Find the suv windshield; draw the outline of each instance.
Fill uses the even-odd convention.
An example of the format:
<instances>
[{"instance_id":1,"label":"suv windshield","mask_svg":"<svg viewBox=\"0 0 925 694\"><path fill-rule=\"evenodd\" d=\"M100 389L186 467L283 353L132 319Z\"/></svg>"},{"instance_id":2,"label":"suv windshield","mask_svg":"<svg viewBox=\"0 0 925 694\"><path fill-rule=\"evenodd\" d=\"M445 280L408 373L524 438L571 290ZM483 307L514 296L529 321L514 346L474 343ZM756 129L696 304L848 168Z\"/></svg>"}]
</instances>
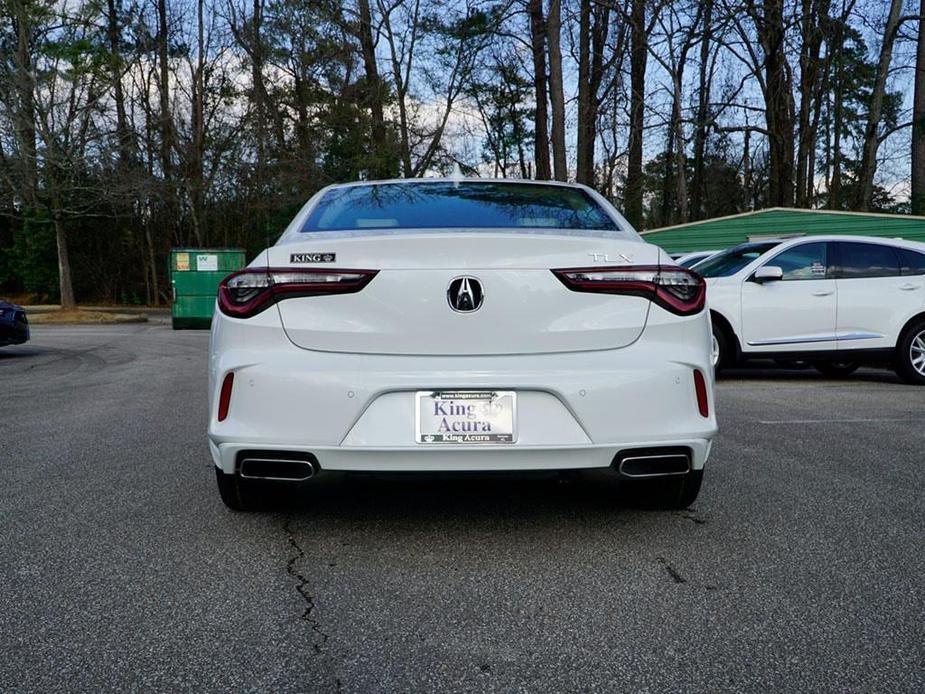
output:
<instances>
[{"instance_id":1,"label":"suv windshield","mask_svg":"<svg viewBox=\"0 0 925 694\"><path fill-rule=\"evenodd\" d=\"M779 244L779 241L756 243L737 246L712 256L696 264L690 268L705 278L731 276L762 255Z\"/></svg>"},{"instance_id":2,"label":"suv windshield","mask_svg":"<svg viewBox=\"0 0 925 694\"><path fill-rule=\"evenodd\" d=\"M616 222L582 189L563 186L500 182L426 182L417 181L350 186L330 189L312 211L302 228L303 232L380 229L509 228L513 227L621 231Z\"/></svg>"}]
</instances>

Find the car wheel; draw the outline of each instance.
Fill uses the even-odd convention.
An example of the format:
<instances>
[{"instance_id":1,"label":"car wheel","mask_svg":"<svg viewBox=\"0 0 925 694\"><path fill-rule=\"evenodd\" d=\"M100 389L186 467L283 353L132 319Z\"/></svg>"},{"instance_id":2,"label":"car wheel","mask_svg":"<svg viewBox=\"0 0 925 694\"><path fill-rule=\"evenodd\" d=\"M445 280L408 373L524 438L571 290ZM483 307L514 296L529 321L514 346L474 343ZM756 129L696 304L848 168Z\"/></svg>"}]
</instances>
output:
<instances>
[{"instance_id":1,"label":"car wheel","mask_svg":"<svg viewBox=\"0 0 925 694\"><path fill-rule=\"evenodd\" d=\"M226 474L220 468L216 467L216 479L220 497L227 507L235 511L248 511L254 509L253 491L247 481L242 479L236 475Z\"/></svg>"},{"instance_id":2,"label":"car wheel","mask_svg":"<svg viewBox=\"0 0 925 694\"><path fill-rule=\"evenodd\" d=\"M702 485L704 470L692 470L683 476L668 476L659 478L623 480L621 484L625 499L628 503L646 508L650 508L666 510L679 510L684 509L694 503L698 496Z\"/></svg>"},{"instance_id":3,"label":"car wheel","mask_svg":"<svg viewBox=\"0 0 925 694\"><path fill-rule=\"evenodd\" d=\"M727 368L732 365L734 358L733 354L734 350L733 343L725 329L713 321L712 324L712 343L711 356L715 374L719 373L722 369Z\"/></svg>"},{"instance_id":4,"label":"car wheel","mask_svg":"<svg viewBox=\"0 0 925 694\"><path fill-rule=\"evenodd\" d=\"M849 376L857 370L860 366L860 362L848 361L825 361L823 362L814 362L813 367L823 375L830 378L840 378Z\"/></svg>"},{"instance_id":5,"label":"car wheel","mask_svg":"<svg viewBox=\"0 0 925 694\"><path fill-rule=\"evenodd\" d=\"M908 383L916 385L925 385L925 321L919 321L906 330L897 345L895 358L897 375Z\"/></svg>"}]
</instances>

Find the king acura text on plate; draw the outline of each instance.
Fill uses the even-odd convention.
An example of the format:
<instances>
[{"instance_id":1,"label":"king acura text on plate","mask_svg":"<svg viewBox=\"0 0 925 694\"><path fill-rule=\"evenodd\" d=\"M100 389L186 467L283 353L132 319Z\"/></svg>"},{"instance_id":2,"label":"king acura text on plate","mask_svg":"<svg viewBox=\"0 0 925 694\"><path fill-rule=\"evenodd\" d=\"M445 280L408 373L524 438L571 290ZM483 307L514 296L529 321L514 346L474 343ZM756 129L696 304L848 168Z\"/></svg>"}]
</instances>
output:
<instances>
[{"instance_id":1,"label":"king acura text on plate","mask_svg":"<svg viewBox=\"0 0 925 694\"><path fill-rule=\"evenodd\" d=\"M516 400L516 393L509 391L421 391L416 394L417 443L512 443L516 440L514 428Z\"/></svg>"}]
</instances>

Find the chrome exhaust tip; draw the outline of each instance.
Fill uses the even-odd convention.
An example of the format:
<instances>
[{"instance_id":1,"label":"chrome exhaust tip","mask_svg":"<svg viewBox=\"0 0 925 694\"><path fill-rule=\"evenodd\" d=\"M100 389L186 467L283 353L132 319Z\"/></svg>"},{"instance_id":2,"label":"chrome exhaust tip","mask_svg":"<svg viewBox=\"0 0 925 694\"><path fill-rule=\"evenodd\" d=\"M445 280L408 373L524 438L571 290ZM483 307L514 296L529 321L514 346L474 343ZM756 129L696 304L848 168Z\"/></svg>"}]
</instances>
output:
<instances>
[{"instance_id":1,"label":"chrome exhaust tip","mask_svg":"<svg viewBox=\"0 0 925 694\"><path fill-rule=\"evenodd\" d=\"M314 460L252 455L247 455L240 458L239 469L239 475L244 479L290 482L303 482L313 477L317 472L317 464Z\"/></svg>"},{"instance_id":2,"label":"chrome exhaust tip","mask_svg":"<svg viewBox=\"0 0 925 694\"><path fill-rule=\"evenodd\" d=\"M614 466L621 475L630 478L639 478L656 477L687 474L692 470L690 450L674 448L675 449L645 449L621 451L614 460Z\"/></svg>"}]
</instances>

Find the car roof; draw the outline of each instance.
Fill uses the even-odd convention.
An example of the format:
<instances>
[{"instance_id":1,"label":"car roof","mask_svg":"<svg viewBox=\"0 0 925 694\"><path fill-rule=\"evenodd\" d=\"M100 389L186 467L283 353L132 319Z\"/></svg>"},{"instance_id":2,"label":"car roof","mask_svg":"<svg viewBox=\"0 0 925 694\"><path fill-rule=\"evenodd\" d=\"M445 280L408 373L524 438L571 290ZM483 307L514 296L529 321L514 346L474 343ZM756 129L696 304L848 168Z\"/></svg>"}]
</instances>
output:
<instances>
[{"instance_id":1,"label":"car roof","mask_svg":"<svg viewBox=\"0 0 925 694\"><path fill-rule=\"evenodd\" d=\"M401 178L366 180L362 180L331 184L326 188L340 188L377 185L397 184L408 185L417 185L437 183L453 184L470 183L516 184L544 186L553 186L577 189L588 189L584 184L552 180L517 179L507 178L488 178L463 176L451 177Z\"/></svg>"},{"instance_id":2,"label":"car roof","mask_svg":"<svg viewBox=\"0 0 925 694\"><path fill-rule=\"evenodd\" d=\"M887 245L907 247L919 250L925 250L925 243L903 239L898 237L887 237L856 235L835 234L827 234L823 235L816 235L795 237L786 239L780 242L790 245L795 245L799 242L853 242L883 244Z\"/></svg>"},{"instance_id":3,"label":"car roof","mask_svg":"<svg viewBox=\"0 0 925 694\"><path fill-rule=\"evenodd\" d=\"M827 234L825 235L808 235L778 239L771 238L747 242L731 247L726 250L743 250L771 244L772 246L768 251L782 245L792 246L804 243L825 242L852 242L871 243L905 247L925 251L925 243L893 237L884 237L838 234Z\"/></svg>"}]
</instances>

